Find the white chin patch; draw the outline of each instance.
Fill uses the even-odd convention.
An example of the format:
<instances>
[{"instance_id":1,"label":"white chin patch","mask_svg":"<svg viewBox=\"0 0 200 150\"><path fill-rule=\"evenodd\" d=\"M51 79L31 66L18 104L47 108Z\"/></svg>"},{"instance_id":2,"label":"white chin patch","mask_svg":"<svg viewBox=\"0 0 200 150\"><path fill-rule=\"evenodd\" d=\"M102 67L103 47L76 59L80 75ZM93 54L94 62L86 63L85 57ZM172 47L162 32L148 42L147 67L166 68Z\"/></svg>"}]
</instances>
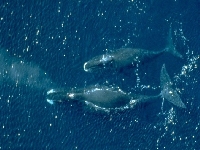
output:
<instances>
[{"instance_id":1,"label":"white chin patch","mask_svg":"<svg viewBox=\"0 0 200 150\"><path fill-rule=\"evenodd\" d=\"M87 61L85 64L84 62L84 71L88 72L89 70L85 68L86 64L87 65Z\"/></svg>"},{"instance_id":2,"label":"white chin patch","mask_svg":"<svg viewBox=\"0 0 200 150\"><path fill-rule=\"evenodd\" d=\"M56 90L52 89L48 91L47 94L47 95L51 93L54 93L55 91Z\"/></svg>"},{"instance_id":3,"label":"white chin patch","mask_svg":"<svg viewBox=\"0 0 200 150\"><path fill-rule=\"evenodd\" d=\"M53 100L51 100L47 99L47 102L51 104L54 104Z\"/></svg>"}]
</instances>

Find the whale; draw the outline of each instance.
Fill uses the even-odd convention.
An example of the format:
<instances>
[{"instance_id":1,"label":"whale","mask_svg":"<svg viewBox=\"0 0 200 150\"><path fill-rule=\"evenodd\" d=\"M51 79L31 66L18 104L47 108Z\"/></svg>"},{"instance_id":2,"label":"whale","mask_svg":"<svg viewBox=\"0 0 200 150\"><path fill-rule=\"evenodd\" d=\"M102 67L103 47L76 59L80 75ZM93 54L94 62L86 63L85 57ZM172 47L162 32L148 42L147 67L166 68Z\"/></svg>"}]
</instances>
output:
<instances>
[{"instance_id":1,"label":"whale","mask_svg":"<svg viewBox=\"0 0 200 150\"><path fill-rule=\"evenodd\" d=\"M143 64L148 63L148 62L153 60L164 53L169 53L176 57L183 59L183 57L175 48L173 44L173 42L171 34L171 27L169 33L168 38L168 42L166 47L162 50L158 51L154 51L138 48L121 48L109 53L109 52L105 54L93 57L93 58L88 61L84 63L83 67L85 72L96 72L96 71L109 69L110 70L114 70L118 72L122 72L124 68L133 68L137 66L139 64Z\"/></svg>"},{"instance_id":2,"label":"whale","mask_svg":"<svg viewBox=\"0 0 200 150\"><path fill-rule=\"evenodd\" d=\"M138 103L145 102L149 101L153 99L160 98L165 99L169 102L174 105L182 108L186 108L185 104L182 101L176 90L174 89L173 88L171 80L166 70L165 65L163 65L161 70L160 79L161 92L157 95L153 96L144 95L140 95L132 92L131 93L127 93L118 87L109 86L101 85L91 85L91 86L73 90L60 90L52 89L47 92L47 101L51 104L53 104L57 102L65 102L70 100L82 102L87 102L91 103L96 106L103 108L118 108L126 106L130 104L130 102Z\"/></svg>"},{"instance_id":3,"label":"whale","mask_svg":"<svg viewBox=\"0 0 200 150\"><path fill-rule=\"evenodd\" d=\"M97 85L92 85L92 86L71 91L60 90L52 89L51 90L47 92L47 101L51 104L53 104L57 102L66 102L67 100L71 100L81 102L85 102L101 108L107 108L105 109L114 108L120 108L126 106L128 106L131 102L135 104L148 101L157 97L160 97L160 95L153 96L141 95L133 93L127 93L118 87L112 87L101 85L103 86Z\"/></svg>"},{"instance_id":4,"label":"whale","mask_svg":"<svg viewBox=\"0 0 200 150\"><path fill-rule=\"evenodd\" d=\"M83 102L86 101L103 108L114 108L123 106L129 103L130 99L131 99L130 95L126 93L120 89L116 89L108 87L108 86L93 85L85 88L81 88L76 90L71 91L67 91L63 90L64 91L54 90L50 90L49 94L47 94L47 97L48 101L54 101L62 102L66 100L70 100L81 101Z\"/></svg>"}]
</instances>

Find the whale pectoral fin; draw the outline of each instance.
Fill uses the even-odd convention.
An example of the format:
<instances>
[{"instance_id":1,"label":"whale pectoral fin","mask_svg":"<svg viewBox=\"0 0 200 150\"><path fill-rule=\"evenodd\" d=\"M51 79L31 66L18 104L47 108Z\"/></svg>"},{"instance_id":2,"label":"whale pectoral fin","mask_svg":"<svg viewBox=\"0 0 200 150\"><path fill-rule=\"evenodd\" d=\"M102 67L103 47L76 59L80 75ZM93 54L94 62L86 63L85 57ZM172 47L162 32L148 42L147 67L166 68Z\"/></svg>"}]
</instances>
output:
<instances>
[{"instance_id":1,"label":"whale pectoral fin","mask_svg":"<svg viewBox=\"0 0 200 150\"><path fill-rule=\"evenodd\" d=\"M165 65L164 63L161 70L160 79L160 85L162 90L161 93L161 97L162 97L170 102L175 105L182 108L186 108L185 104L182 101L179 95L176 90L172 88L172 83L170 78L166 70Z\"/></svg>"}]
</instances>

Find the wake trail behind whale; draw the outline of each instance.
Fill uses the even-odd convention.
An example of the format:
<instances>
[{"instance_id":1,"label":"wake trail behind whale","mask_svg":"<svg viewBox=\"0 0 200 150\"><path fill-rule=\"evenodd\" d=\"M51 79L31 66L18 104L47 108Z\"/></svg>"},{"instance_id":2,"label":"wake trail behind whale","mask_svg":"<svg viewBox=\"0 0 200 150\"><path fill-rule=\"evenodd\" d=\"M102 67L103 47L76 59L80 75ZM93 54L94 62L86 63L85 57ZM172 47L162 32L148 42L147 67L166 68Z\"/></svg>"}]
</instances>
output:
<instances>
[{"instance_id":1,"label":"wake trail behind whale","mask_svg":"<svg viewBox=\"0 0 200 150\"><path fill-rule=\"evenodd\" d=\"M21 85L35 89L42 90L42 89L46 90L53 86L54 86L54 84L50 78L48 76L45 71L42 70L39 66L34 63L30 62L25 62L22 57L16 58L18 57L13 57L9 56L7 52L5 50L1 49L0 50L0 68L1 66L0 75L0 84L6 83L7 84L15 84L16 88L18 86L23 86Z\"/></svg>"}]
</instances>

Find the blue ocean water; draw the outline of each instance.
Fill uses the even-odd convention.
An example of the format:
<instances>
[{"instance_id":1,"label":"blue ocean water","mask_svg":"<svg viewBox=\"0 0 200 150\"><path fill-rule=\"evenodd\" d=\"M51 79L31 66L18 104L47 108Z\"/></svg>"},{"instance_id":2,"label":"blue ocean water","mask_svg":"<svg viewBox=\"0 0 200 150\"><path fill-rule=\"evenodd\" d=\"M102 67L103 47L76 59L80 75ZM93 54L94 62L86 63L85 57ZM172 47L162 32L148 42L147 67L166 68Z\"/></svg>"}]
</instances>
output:
<instances>
[{"instance_id":1,"label":"blue ocean water","mask_svg":"<svg viewBox=\"0 0 200 150\"><path fill-rule=\"evenodd\" d=\"M200 98L199 87L200 77L199 62L200 46L200 1L196 0L187 1L175 0L164 1L152 0L138 0L94 1L89 0L85 1L46 1L14 1L4 0L0 5L0 64L1 68L0 75L0 110L1 114L0 129L0 149L109 149L179 149L196 150L200 149L199 143L200 135ZM138 106L134 108L109 113L90 109L82 104L70 102L62 105L50 105L46 100L46 92L52 88L65 88L82 87L93 84L114 84L128 92L138 92L157 95L160 91L159 86L160 70L164 62L167 70L187 109L181 109L165 101L163 105L161 100ZM172 37L176 48L184 57L183 61L169 54L163 55L144 66L129 71L124 74L92 74L84 72L83 67L84 62L97 55L123 47L136 47L155 51L162 50L166 45L170 27L172 31Z\"/></svg>"}]
</instances>

